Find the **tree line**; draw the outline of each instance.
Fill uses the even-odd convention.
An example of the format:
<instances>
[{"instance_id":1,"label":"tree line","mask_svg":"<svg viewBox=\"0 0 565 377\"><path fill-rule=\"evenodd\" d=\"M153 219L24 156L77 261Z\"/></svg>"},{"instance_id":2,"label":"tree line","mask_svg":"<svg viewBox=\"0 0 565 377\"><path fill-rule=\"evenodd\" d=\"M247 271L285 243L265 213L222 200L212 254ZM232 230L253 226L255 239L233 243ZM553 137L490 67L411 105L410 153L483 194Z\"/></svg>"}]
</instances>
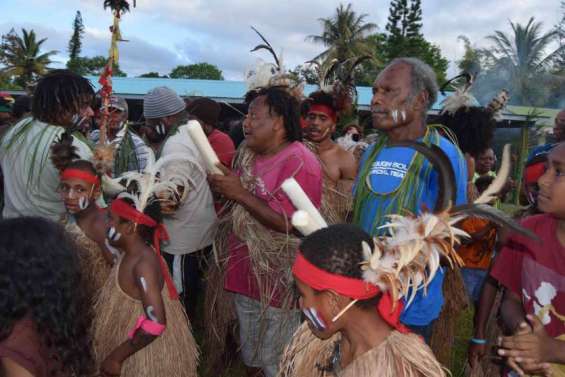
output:
<instances>
[{"instance_id":1,"label":"tree line","mask_svg":"<svg viewBox=\"0 0 565 377\"><path fill-rule=\"evenodd\" d=\"M546 104L557 105L565 101L565 95L562 90L565 84L565 1L561 1L563 18L549 30L544 33L542 23L531 18L526 25L510 22L510 32L498 30L486 37L487 46L478 46L463 35L458 38L466 50L461 60L455 62L460 71L471 73L476 77L475 94L480 101L490 98L501 88L507 88L512 96L511 103L535 106ZM365 55L371 57L357 68L356 76L358 85L371 85L377 75L389 61L397 57L406 56L418 57L430 65L436 73L440 84L446 81L449 62L443 55L439 46L427 40L422 32L423 24L421 0L392 0L385 29L381 31L377 25L367 21L368 14L357 14L351 4L340 4L332 17L319 19L321 30L320 35L310 35L305 40L324 46L324 51L312 59L322 66L353 57ZM13 30L2 36L0 48L0 87L9 88L15 87L24 88L48 70L57 51L43 52L41 48L46 39L39 39L33 30L22 29L21 36ZM107 61L103 56L86 57L81 55L84 27L81 14L78 10L73 23L73 32L69 42L67 68L83 75L100 75ZM158 72L148 72L137 77L201 79L223 80L223 72L216 66L206 62L177 66L164 76ZM317 84L319 78L312 64L305 63L291 70L291 75L310 84ZM114 76L127 76L117 64L113 71Z\"/></svg>"}]
</instances>

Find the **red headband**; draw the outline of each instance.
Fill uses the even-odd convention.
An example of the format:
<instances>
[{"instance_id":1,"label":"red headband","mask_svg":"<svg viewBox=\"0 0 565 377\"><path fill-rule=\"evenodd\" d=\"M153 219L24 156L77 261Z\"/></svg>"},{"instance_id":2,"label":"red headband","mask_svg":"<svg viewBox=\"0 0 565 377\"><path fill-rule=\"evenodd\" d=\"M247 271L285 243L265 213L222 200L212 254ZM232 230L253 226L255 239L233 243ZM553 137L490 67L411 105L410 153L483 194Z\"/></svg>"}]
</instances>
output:
<instances>
[{"instance_id":1,"label":"red headband","mask_svg":"<svg viewBox=\"0 0 565 377\"><path fill-rule=\"evenodd\" d=\"M169 292L170 299L178 299L178 295L167 266L161 256L160 241L170 239L166 230L163 224L158 224L155 220L148 216L137 210L122 199L115 199L111 205L111 212L120 217L138 224L144 225L151 228L155 228L153 240L153 245L158 256L162 273Z\"/></svg>"},{"instance_id":2,"label":"red headband","mask_svg":"<svg viewBox=\"0 0 565 377\"><path fill-rule=\"evenodd\" d=\"M312 104L309 110L309 114L311 112L315 112L322 113L326 115L331 118L334 122L337 120L337 115L334 109L326 105L320 104Z\"/></svg>"},{"instance_id":3,"label":"red headband","mask_svg":"<svg viewBox=\"0 0 565 377\"><path fill-rule=\"evenodd\" d=\"M339 294L353 299L362 300L368 299L376 296L381 292L379 288L362 280L330 273L319 268L312 264L303 256L301 252L298 252L292 270L294 276L312 288L319 291L326 290L332 290ZM398 301L393 311L394 303L389 292L383 292L377 307L377 311L384 321L400 332L407 333L408 329L400 323L399 319L402 312L403 306L402 302Z\"/></svg>"},{"instance_id":4,"label":"red headband","mask_svg":"<svg viewBox=\"0 0 565 377\"><path fill-rule=\"evenodd\" d=\"M100 181L99 177L89 172L78 169L69 168L63 171L60 176L60 180L75 179L79 179L94 185L99 185Z\"/></svg>"},{"instance_id":5,"label":"red headband","mask_svg":"<svg viewBox=\"0 0 565 377\"><path fill-rule=\"evenodd\" d=\"M539 162L537 163L529 166L525 168L525 183L527 184L536 183L539 178L545 173L545 163L543 162Z\"/></svg>"}]
</instances>

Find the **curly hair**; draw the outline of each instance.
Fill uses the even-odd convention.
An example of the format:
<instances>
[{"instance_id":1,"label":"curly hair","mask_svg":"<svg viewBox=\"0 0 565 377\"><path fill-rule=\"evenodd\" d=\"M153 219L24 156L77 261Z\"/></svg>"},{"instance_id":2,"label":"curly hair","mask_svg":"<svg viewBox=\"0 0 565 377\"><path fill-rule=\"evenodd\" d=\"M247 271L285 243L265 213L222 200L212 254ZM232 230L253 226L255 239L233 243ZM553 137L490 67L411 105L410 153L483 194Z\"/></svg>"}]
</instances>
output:
<instances>
[{"instance_id":1,"label":"curly hair","mask_svg":"<svg viewBox=\"0 0 565 377\"><path fill-rule=\"evenodd\" d=\"M321 269L331 273L357 279L362 279L362 271L360 265L364 260L362 249L362 242L366 241L372 249L374 245L371 237L367 233L357 226L349 224L335 224L317 231L311 234L302 241L300 248L303 256L312 264ZM363 308L374 308L380 297L380 295L374 298L360 301L356 304Z\"/></svg>"},{"instance_id":2,"label":"curly hair","mask_svg":"<svg viewBox=\"0 0 565 377\"><path fill-rule=\"evenodd\" d=\"M296 141L302 141L302 129L300 125L299 102L282 87L269 87L258 90L256 98L264 96L266 105L269 107L269 113L272 114L273 112L277 115L283 117L284 125L286 132L286 139L291 142Z\"/></svg>"},{"instance_id":3,"label":"curly hair","mask_svg":"<svg viewBox=\"0 0 565 377\"><path fill-rule=\"evenodd\" d=\"M463 153L467 153L473 156L477 156L483 151L492 145L496 124L492 112L485 108L473 106L471 107L463 107L459 109L452 115L446 112L440 117L439 122L450 129L456 135L459 146Z\"/></svg>"},{"instance_id":4,"label":"curly hair","mask_svg":"<svg viewBox=\"0 0 565 377\"><path fill-rule=\"evenodd\" d=\"M0 221L0 341L6 339L11 333L16 323L28 315L35 324L43 345L47 348L55 366L48 371L49 375L83 376L93 371L93 362L89 332L91 316L88 294L85 290L79 265L77 246L69 239L60 225L46 219L30 217L24 217Z\"/></svg>"}]
</instances>

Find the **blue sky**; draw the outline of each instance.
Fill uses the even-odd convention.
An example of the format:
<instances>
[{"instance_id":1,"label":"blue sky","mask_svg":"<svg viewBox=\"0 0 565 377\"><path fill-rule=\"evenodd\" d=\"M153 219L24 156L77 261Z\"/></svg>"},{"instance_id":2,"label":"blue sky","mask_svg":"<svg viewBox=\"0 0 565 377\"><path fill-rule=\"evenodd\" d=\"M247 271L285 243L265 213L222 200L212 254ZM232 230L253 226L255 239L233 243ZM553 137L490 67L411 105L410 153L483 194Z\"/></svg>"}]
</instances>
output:
<instances>
[{"instance_id":1,"label":"blue sky","mask_svg":"<svg viewBox=\"0 0 565 377\"><path fill-rule=\"evenodd\" d=\"M123 17L122 35L131 42L120 44L121 68L131 76L151 71L167 73L176 65L205 61L217 65L228 79L241 80L246 69L254 64L257 58L269 59L264 53L252 54L248 51L259 41L249 26L253 25L263 33L277 50L281 50L286 66L291 68L317 55L324 48L304 40L307 35L321 33L318 18L332 16L340 2L335 0L137 0L137 7ZM531 16L544 23L544 32L556 24L561 16L560 0L492 0L488 2L475 0L423 0L424 34L427 39L440 46L445 56L452 62L462 57L463 45L456 39L460 35L467 35L477 46L487 46L487 41L483 38L496 30L511 32L509 21L526 23ZM47 37L46 48L60 51L55 60L62 66L66 60L68 41L72 32L72 24L76 10L81 11L86 29L82 52L84 56L107 55L111 14L103 9L101 0L2 0L2 12L0 18L0 33L6 33L12 28L33 28L40 37ZM386 24L390 0L352 0L353 8L359 13L368 13L367 20L376 23L382 32Z\"/></svg>"}]
</instances>

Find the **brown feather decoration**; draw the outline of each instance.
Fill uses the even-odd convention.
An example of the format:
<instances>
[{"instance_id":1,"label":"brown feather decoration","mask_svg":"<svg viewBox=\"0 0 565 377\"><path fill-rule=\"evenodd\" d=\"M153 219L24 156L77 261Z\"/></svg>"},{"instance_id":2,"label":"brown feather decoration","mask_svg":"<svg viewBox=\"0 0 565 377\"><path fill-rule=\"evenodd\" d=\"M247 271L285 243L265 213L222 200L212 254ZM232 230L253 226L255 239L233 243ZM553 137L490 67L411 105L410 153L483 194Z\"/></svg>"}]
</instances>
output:
<instances>
[{"instance_id":1,"label":"brown feather decoration","mask_svg":"<svg viewBox=\"0 0 565 377\"><path fill-rule=\"evenodd\" d=\"M66 166L74 160L79 159L78 150L76 146L73 146L73 136L66 132L61 135L61 136L51 147L51 155L50 157L51 161L58 171L63 171L66 167Z\"/></svg>"}]
</instances>

